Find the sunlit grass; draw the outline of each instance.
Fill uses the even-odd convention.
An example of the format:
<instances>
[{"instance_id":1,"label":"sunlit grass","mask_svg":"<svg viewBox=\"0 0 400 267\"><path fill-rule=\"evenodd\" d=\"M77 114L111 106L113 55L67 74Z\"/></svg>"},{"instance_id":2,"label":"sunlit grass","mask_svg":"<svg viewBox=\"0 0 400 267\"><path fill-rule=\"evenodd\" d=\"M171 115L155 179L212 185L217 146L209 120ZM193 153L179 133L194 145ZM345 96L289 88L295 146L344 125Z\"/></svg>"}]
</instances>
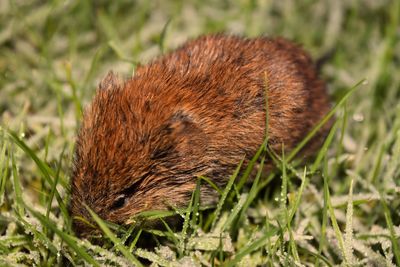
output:
<instances>
[{"instance_id":1,"label":"sunlit grass","mask_svg":"<svg viewBox=\"0 0 400 267\"><path fill-rule=\"evenodd\" d=\"M378 1L366 0L359 4L346 1L183 1L110 1L106 3L85 1L27 1L11 0L0 3L0 265L11 266L85 266L126 266L155 263L161 266L332 266L340 264L351 266L400 266L400 91L399 1ZM332 59L321 69L321 74L328 82L333 104L331 112L296 149L284 154L271 152L264 144L247 166L239 165L235 173L227 173L228 185L220 189L207 177L200 176L188 207L180 210L143 212L135 225L124 228L105 222L92 212L93 220L104 233L100 243L77 239L71 228L71 219L68 213L69 186L75 134L85 106L90 100L100 79L111 69L129 78L138 63L144 63L195 36L222 31L248 36L281 35L300 43L316 58L333 49L337 50ZM320 150L308 162L299 163L296 155L321 126L334 116L336 121ZM214 188L220 197L215 207L201 207L199 188L206 185ZM275 170L267 174L253 169L253 165L262 165L272 160L276 166ZM165 218L173 213L182 219L181 228L175 229ZM161 227L155 229L143 227L143 218L161 221ZM142 240L153 241L154 247L143 248ZM253 173L253 183L245 183Z\"/></svg>"}]
</instances>

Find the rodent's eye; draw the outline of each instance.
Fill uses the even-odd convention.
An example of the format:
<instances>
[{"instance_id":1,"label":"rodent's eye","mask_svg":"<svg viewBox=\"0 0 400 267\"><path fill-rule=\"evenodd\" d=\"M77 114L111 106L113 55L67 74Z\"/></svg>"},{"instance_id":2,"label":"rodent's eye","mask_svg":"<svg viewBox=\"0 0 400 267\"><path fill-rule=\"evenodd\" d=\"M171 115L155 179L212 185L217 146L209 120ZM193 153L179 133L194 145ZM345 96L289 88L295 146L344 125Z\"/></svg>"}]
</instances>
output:
<instances>
[{"instance_id":1,"label":"rodent's eye","mask_svg":"<svg viewBox=\"0 0 400 267\"><path fill-rule=\"evenodd\" d=\"M123 195L119 195L114 202L110 208L114 210L121 208L126 204L126 199L127 201L126 195L122 194Z\"/></svg>"},{"instance_id":2,"label":"rodent's eye","mask_svg":"<svg viewBox=\"0 0 400 267\"><path fill-rule=\"evenodd\" d=\"M133 183L133 184L119 192L120 194L116 197L114 202L111 206L110 208L114 210L120 209L121 208L125 206L128 202L129 198L137 192L138 188L138 182Z\"/></svg>"}]
</instances>

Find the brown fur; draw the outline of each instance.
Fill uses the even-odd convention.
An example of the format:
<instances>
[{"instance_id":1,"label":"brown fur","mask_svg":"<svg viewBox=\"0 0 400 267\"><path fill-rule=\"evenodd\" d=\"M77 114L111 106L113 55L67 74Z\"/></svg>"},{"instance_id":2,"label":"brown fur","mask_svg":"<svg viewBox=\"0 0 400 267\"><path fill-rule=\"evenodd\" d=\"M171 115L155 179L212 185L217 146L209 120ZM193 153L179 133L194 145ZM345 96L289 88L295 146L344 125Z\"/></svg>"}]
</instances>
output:
<instances>
[{"instance_id":1,"label":"brown fur","mask_svg":"<svg viewBox=\"0 0 400 267\"><path fill-rule=\"evenodd\" d=\"M120 224L127 223L131 217L139 212L154 209L168 209L169 205L186 206L195 187L197 177L201 175L208 177L221 187L226 184L228 178L244 155L248 159L252 157L262 143L265 135L265 90L267 86L269 123L268 130L270 147L279 153L283 144L288 151L297 144L329 110L329 104L324 82L317 77L317 72L309 56L298 46L284 39L257 38L253 39L222 35L210 35L190 41L175 51L157 59L149 65L139 67L131 80L120 82L111 72L102 82L92 103L86 110L76 145L75 166L72 179L72 195L70 210L74 216L90 217L82 203L86 204L104 219ZM202 187L201 192L202 203L212 203L217 195L210 188ZM317 147L329 128L329 123L313 141L312 147ZM84 233L90 229L76 219L74 225L78 233ZM311 153L313 149L305 149L305 154Z\"/></svg>"}]
</instances>

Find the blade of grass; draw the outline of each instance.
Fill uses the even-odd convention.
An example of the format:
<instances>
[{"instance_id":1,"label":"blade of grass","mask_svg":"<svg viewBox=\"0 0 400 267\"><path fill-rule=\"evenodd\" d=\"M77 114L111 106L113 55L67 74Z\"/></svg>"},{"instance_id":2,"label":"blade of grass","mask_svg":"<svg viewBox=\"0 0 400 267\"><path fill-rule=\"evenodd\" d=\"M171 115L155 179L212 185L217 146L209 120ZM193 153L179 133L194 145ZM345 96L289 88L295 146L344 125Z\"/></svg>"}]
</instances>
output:
<instances>
[{"instance_id":1,"label":"blade of grass","mask_svg":"<svg viewBox=\"0 0 400 267\"><path fill-rule=\"evenodd\" d=\"M323 175L323 192L324 204L322 212L322 219L321 232L318 250L318 254L321 255L322 251L325 246L326 242L326 229L328 221L328 201L329 195L328 178L328 171L327 156L326 153L324 158ZM315 262L315 266L317 267L320 265L319 258L317 258Z\"/></svg>"},{"instance_id":2,"label":"blade of grass","mask_svg":"<svg viewBox=\"0 0 400 267\"><path fill-rule=\"evenodd\" d=\"M339 101L326 115L306 136L296 147L292 150L287 158L287 160L289 163L317 132L324 125L332 118L335 113L340 107L344 105L348 99L360 85L364 83L365 79L363 79L357 83L351 88L346 93Z\"/></svg>"},{"instance_id":3,"label":"blade of grass","mask_svg":"<svg viewBox=\"0 0 400 267\"><path fill-rule=\"evenodd\" d=\"M199 176L198 178L203 180L207 182L211 187L217 191L219 195L222 195L222 192L220 188L212 181L208 178L204 176Z\"/></svg>"},{"instance_id":4,"label":"blade of grass","mask_svg":"<svg viewBox=\"0 0 400 267\"><path fill-rule=\"evenodd\" d=\"M322 260L326 265L326 266L333 267L332 263L327 258L323 256L318 253L318 254L304 248L300 247L299 246L299 250L308 254L312 255L314 257L318 260Z\"/></svg>"},{"instance_id":5,"label":"blade of grass","mask_svg":"<svg viewBox=\"0 0 400 267\"><path fill-rule=\"evenodd\" d=\"M350 265L355 265L356 261L354 257L354 247L353 242L354 244L353 231L353 179L351 179L350 183L350 187L348 197L347 209L346 214L346 218L345 237L344 242L346 258Z\"/></svg>"},{"instance_id":6,"label":"blade of grass","mask_svg":"<svg viewBox=\"0 0 400 267\"><path fill-rule=\"evenodd\" d=\"M147 220L154 220L171 216L177 213L178 212L173 211L163 210L148 210L150 211L146 211L140 212L137 216L137 217L144 218ZM134 219L128 221L128 224L132 223L136 223L136 220Z\"/></svg>"},{"instance_id":7,"label":"blade of grass","mask_svg":"<svg viewBox=\"0 0 400 267\"><path fill-rule=\"evenodd\" d=\"M131 244L130 243L129 252L132 253L133 251L133 250L135 247L143 230L141 229L139 229L139 230Z\"/></svg>"},{"instance_id":8,"label":"blade of grass","mask_svg":"<svg viewBox=\"0 0 400 267\"><path fill-rule=\"evenodd\" d=\"M36 165L39 169L48 184L49 184L51 188L55 185L51 177L55 177L55 175L52 169L44 162L38 158L36 154L25 142L20 139L16 133L8 129L7 133L10 138L11 136L11 140L17 145L34 161ZM69 214L67 208L57 190L55 190L55 196L57 200L58 204L63 215L66 220L69 221Z\"/></svg>"},{"instance_id":9,"label":"blade of grass","mask_svg":"<svg viewBox=\"0 0 400 267\"><path fill-rule=\"evenodd\" d=\"M185 213L183 226L182 229L180 241L178 246L179 254L182 255L185 250L185 242L187 238L187 232L189 227L191 214L192 214L194 201L195 197L195 190L192 194L191 199ZM197 185L196 188L197 190Z\"/></svg>"},{"instance_id":10,"label":"blade of grass","mask_svg":"<svg viewBox=\"0 0 400 267\"><path fill-rule=\"evenodd\" d=\"M339 156L342 155L343 147L343 143L345 132L347 125L348 116L348 112L346 102L343 106L342 126L341 129L339 143L340 144L337 144L338 149L337 149L335 158L335 162L333 170L333 173L337 173L337 170L339 166Z\"/></svg>"},{"instance_id":11,"label":"blade of grass","mask_svg":"<svg viewBox=\"0 0 400 267\"><path fill-rule=\"evenodd\" d=\"M170 24L172 19L170 17L165 24L161 32L158 43L160 48L161 53L164 54L165 50L165 40L168 28Z\"/></svg>"},{"instance_id":12,"label":"blade of grass","mask_svg":"<svg viewBox=\"0 0 400 267\"><path fill-rule=\"evenodd\" d=\"M119 238L115 236L107 226L105 222L94 212L86 205L85 206L86 210L87 209L91 216L101 229L108 238L115 244L117 249L132 263L136 265L137 266L143 266L139 261L134 255L130 253L129 249L124 246Z\"/></svg>"},{"instance_id":13,"label":"blade of grass","mask_svg":"<svg viewBox=\"0 0 400 267\"><path fill-rule=\"evenodd\" d=\"M331 202L328 184L328 180L327 175L324 175L324 191L326 192L327 208L332 224L337 240L338 240L339 248L341 251L345 265L348 265L348 263L345 252L345 249L343 237L335 216L334 209Z\"/></svg>"},{"instance_id":14,"label":"blade of grass","mask_svg":"<svg viewBox=\"0 0 400 267\"><path fill-rule=\"evenodd\" d=\"M21 217L25 216L24 215L23 200L22 195L22 191L20 181L19 173L16 166L16 163L13 150L11 149L10 148L11 160L12 168L13 184L15 196L15 206L17 214Z\"/></svg>"},{"instance_id":15,"label":"blade of grass","mask_svg":"<svg viewBox=\"0 0 400 267\"><path fill-rule=\"evenodd\" d=\"M387 147L386 143L383 143L379 151L378 156L377 155L374 165L372 173L371 171L371 176L368 180L371 184L376 185L377 185L377 179L379 174L381 170L381 166L383 157L385 154L384 154L387 149Z\"/></svg>"},{"instance_id":16,"label":"blade of grass","mask_svg":"<svg viewBox=\"0 0 400 267\"><path fill-rule=\"evenodd\" d=\"M4 136L4 132L3 132L0 127L1 140L2 145L0 157L0 165L1 169L0 174L0 207L3 206L5 197L5 193L6 183L8 179L9 171L9 153L7 153L7 147L6 142Z\"/></svg>"},{"instance_id":17,"label":"blade of grass","mask_svg":"<svg viewBox=\"0 0 400 267\"><path fill-rule=\"evenodd\" d=\"M300 188L297 194L296 199L291 210L288 220L288 221L290 224L293 219L293 218L297 211L300 204L301 198L303 194L304 190L305 187L308 182L308 180L306 176L307 172L307 168L305 166L304 170L301 183Z\"/></svg>"},{"instance_id":18,"label":"blade of grass","mask_svg":"<svg viewBox=\"0 0 400 267\"><path fill-rule=\"evenodd\" d=\"M218 218L229 192L230 192L231 189L235 180L239 173L244 160L242 159L240 163L238 165L235 171L231 176L227 184L219 201L216 209L212 216L213 216L213 219L211 224L211 228L214 228Z\"/></svg>"},{"instance_id":19,"label":"blade of grass","mask_svg":"<svg viewBox=\"0 0 400 267\"><path fill-rule=\"evenodd\" d=\"M282 180L281 187L280 200L280 204L281 214L287 213L287 205L286 207L287 201L287 196L288 178L286 170L286 164L284 148L284 144L282 144L282 159L281 157L282 174L281 178Z\"/></svg>"},{"instance_id":20,"label":"blade of grass","mask_svg":"<svg viewBox=\"0 0 400 267\"><path fill-rule=\"evenodd\" d=\"M171 267L176 265L172 265L169 260L165 259L156 253L151 251L149 251L139 248L137 251L137 255L140 257L145 259L152 263L153 264L149 266Z\"/></svg>"},{"instance_id":21,"label":"blade of grass","mask_svg":"<svg viewBox=\"0 0 400 267\"><path fill-rule=\"evenodd\" d=\"M256 153L253 157L248 164L239 181L236 186L238 191L240 191L248 179L253 169L255 164L264 150L268 142L268 139L266 138Z\"/></svg>"},{"instance_id":22,"label":"blade of grass","mask_svg":"<svg viewBox=\"0 0 400 267\"><path fill-rule=\"evenodd\" d=\"M321 162L327 154L328 149L332 142L337 130L339 123L339 121L336 121L333 125L327 137L324 142L323 146L322 147L319 151L315 160L312 166L311 165L310 173L313 174L316 172Z\"/></svg>"},{"instance_id":23,"label":"blade of grass","mask_svg":"<svg viewBox=\"0 0 400 267\"><path fill-rule=\"evenodd\" d=\"M17 145L35 162L39 169L46 179L50 186L51 184L52 186L52 181L50 177L52 176L54 177L55 175L52 169L44 162L38 158L36 154L23 140L18 137L18 134L13 131L7 129L7 133L10 138L11 136L11 140Z\"/></svg>"},{"instance_id":24,"label":"blade of grass","mask_svg":"<svg viewBox=\"0 0 400 267\"><path fill-rule=\"evenodd\" d=\"M78 95L78 88L75 82L72 77L72 67L70 62L66 62L64 65L66 76L68 82L71 88L72 92L72 99L75 106L75 116L77 124L78 124L81 119L83 114L81 100L80 102L80 98Z\"/></svg>"},{"instance_id":25,"label":"blade of grass","mask_svg":"<svg viewBox=\"0 0 400 267\"><path fill-rule=\"evenodd\" d=\"M270 238L267 238L266 242L265 251L266 249L268 259L270 259L269 263L270 262L273 262L274 257L275 253L274 254ZM270 232L271 230L270 222L270 218L267 210L265 216L265 221L264 225L266 230L266 232Z\"/></svg>"},{"instance_id":26,"label":"blade of grass","mask_svg":"<svg viewBox=\"0 0 400 267\"><path fill-rule=\"evenodd\" d=\"M62 166L62 160L65 150L66 146L65 145L60 155L59 162L58 160L57 167L58 165L57 170L54 182L49 196L47 209L46 214L46 218L49 219L49 215L50 213L51 207L56 190L57 185L59 180L61 168Z\"/></svg>"},{"instance_id":27,"label":"blade of grass","mask_svg":"<svg viewBox=\"0 0 400 267\"><path fill-rule=\"evenodd\" d=\"M77 239L69 235L62 230L58 229L58 228L54 223L49 220L43 215L38 212L35 211L26 205L25 204L25 208L45 226L49 228L59 236L72 250L76 252L76 254L88 263L94 266L100 266L100 264L81 247L78 246L78 244Z\"/></svg>"},{"instance_id":28,"label":"blade of grass","mask_svg":"<svg viewBox=\"0 0 400 267\"><path fill-rule=\"evenodd\" d=\"M293 235L291 227L291 221L287 205L287 199L289 180L290 179L288 175L287 176L286 167L287 163L285 157L284 143L282 145L282 183L280 196L280 200L281 208L280 207L281 218L284 218L286 222L286 228L289 234L289 242L290 250L292 253L293 257L296 262L300 262L299 256L297 250L296 244ZM289 254L287 254L288 258Z\"/></svg>"},{"instance_id":29,"label":"blade of grass","mask_svg":"<svg viewBox=\"0 0 400 267\"><path fill-rule=\"evenodd\" d=\"M240 191L248 179L252 170L253 170L255 164L263 152L266 150L269 138L269 112L268 87L269 83L268 74L267 72L264 72L264 92L265 104L264 108L265 112L265 123L264 136L264 140L260 147L259 148L256 153L250 161L243 174L236 186L237 190Z\"/></svg>"},{"instance_id":30,"label":"blade of grass","mask_svg":"<svg viewBox=\"0 0 400 267\"><path fill-rule=\"evenodd\" d=\"M382 192L380 191L379 191L381 203L384 212L386 223L389 229L390 237L392 245L392 248L395 259L397 265L400 266L400 259L399 240L400 238L396 238L396 234L391 216L390 211L387 204Z\"/></svg>"},{"instance_id":31,"label":"blade of grass","mask_svg":"<svg viewBox=\"0 0 400 267\"><path fill-rule=\"evenodd\" d=\"M263 171L265 160L266 155L264 154L261 159L260 163L256 176L254 180L251 188L242 209L241 210L238 221L241 221L244 217L246 212L250 205L259 193L259 186L258 188L260 178ZM239 224L234 225L237 226L239 226ZM235 231L237 230L235 229L234 229Z\"/></svg>"},{"instance_id":32,"label":"blade of grass","mask_svg":"<svg viewBox=\"0 0 400 267\"><path fill-rule=\"evenodd\" d=\"M62 136L65 137L66 137L65 127L64 122L64 109L62 104L63 96L62 88L60 84L60 83L57 82L50 79L47 79L46 81L49 87L55 92L57 101L57 110L58 116L60 123L60 131Z\"/></svg>"},{"instance_id":33,"label":"blade of grass","mask_svg":"<svg viewBox=\"0 0 400 267\"><path fill-rule=\"evenodd\" d=\"M194 230L197 225L199 212L200 200L200 192L201 180L199 179L197 179L196 184L196 188L194 192L193 208L192 215L191 226Z\"/></svg>"},{"instance_id":34,"label":"blade of grass","mask_svg":"<svg viewBox=\"0 0 400 267\"><path fill-rule=\"evenodd\" d=\"M125 244L134 231L136 225L132 224L133 225L130 225L128 229L125 231L121 237L121 241L124 245ZM122 230L124 231L123 227Z\"/></svg>"},{"instance_id":35,"label":"blade of grass","mask_svg":"<svg viewBox=\"0 0 400 267\"><path fill-rule=\"evenodd\" d=\"M241 210L243 206L248 198L248 194L244 193L240 196L240 197L239 201L236 203L232 211L230 212L229 216L223 226L221 230L221 233L228 229L232 229L233 222L234 222L237 216Z\"/></svg>"},{"instance_id":36,"label":"blade of grass","mask_svg":"<svg viewBox=\"0 0 400 267\"><path fill-rule=\"evenodd\" d=\"M120 59L126 62L130 63L134 66L136 66L139 64L135 60L125 55L125 54L122 49L116 42L117 41L112 40L108 42L108 44L110 47L116 54Z\"/></svg>"},{"instance_id":37,"label":"blade of grass","mask_svg":"<svg viewBox=\"0 0 400 267\"><path fill-rule=\"evenodd\" d=\"M41 231L38 231L36 227L27 222L24 218L17 215L18 223L19 223L28 231L35 237L35 239L40 241L43 245L49 249L51 253L55 255L58 253L58 249L54 246L53 242ZM26 209L29 211L29 208ZM42 224L45 226L47 225ZM44 227L47 228L49 227Z\"/></svg>"},{"instance_id":38,"label":"blade of grass","mask_svg":"<svg viewBox=\"0 0 400 267\"><path fill-rule=\"evenodd\" d=\"M270 237L276 235L277 231L278 230L274 229L268 232L267 232L261 237L252 242L246 246L245 246L238 251L235 255L232 260L227 263L227 267L236 266L245 256L258 249L261 247L265 246L267 242L268 242Z\"/></svg>"},{"instance_id":39,"label":"blade of grass","mask_svg":"<svg viewBox=\"0 0 400 267\"><path fill-rule=\"evenodd\" d=\"M82 88L84 88L84 91L89 91L88 88L89 83L92 79L94 75L99 62L101 58L102 58L106 51L106 46L100 46L95 53L95 54L92 59L91 62L90 68L85 77L84 80Z\"/></svg>"},{"instance_id":40,"label":"blade of grass","mask_svg":"<svg viewBox=\"0 0 400 267\"><path fill-rule=\"evenodd\" d=\"M179 250L179 252L178 250L179 255L183 255L184 250L180 250L179 248L180 244L180 240L177 238L175 234L170 227L166 222L165 220L161 218L161 221L165 227L167 231L167 234L165 234L168 239L172 241Z\"/></svg>"},{"instance_id":41,"label":"blade of grass","mask_svg":"<svg viewBox=\"0 0 400 267\"><path fill-rule=\"evenodd\" d=\"M267 176L269 177L267 177L260 182L258 187L257 190L256 195L258 195L260 191L266 187L274 178L276 173L274 171L270 171L272 172Z\"/></svg>"}]
</instances>

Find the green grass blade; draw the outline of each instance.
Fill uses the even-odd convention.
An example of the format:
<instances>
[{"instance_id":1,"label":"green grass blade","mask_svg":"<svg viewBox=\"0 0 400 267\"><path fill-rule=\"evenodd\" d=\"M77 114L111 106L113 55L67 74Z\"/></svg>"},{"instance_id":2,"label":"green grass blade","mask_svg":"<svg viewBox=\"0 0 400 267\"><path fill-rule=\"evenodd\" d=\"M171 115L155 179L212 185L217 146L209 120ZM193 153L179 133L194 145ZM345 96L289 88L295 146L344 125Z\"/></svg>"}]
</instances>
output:
<instances>
[{"instance_id":1,"label":"green grass blade","mask_svg":"<svg viewBox=\"0 0 400 267\"><path fill-rule=\"evenodd\" d=\"M382 193L380 191L380 196L381 204L383 208L385 217L386 223L389 229L390 237L392 244L393 252L397 265L400 266L400 251L399 244L400 238L396 237L396 234L391 216L390 210Z\"/></svg>"},{"instance_id":2,"label":"green grass blade","mask_svg":"<svg viewBox=\"0 0 400 267\"><path fill-rule=\"evenodd\" d=\"M131 253L130 253L129 249L124 246L119 238L116 237L107 226L105 222L94 212L86 205L85 206L86 208L94 220L98 225L104 233L114 244L119 251L132 263L136 265L137 266L143 266L135 256Z\"/></svg>"},{"instance_id":3,"label":"green grass blade","mask_svg":"<svg viewBox=\"0 0 400 267\"><path fill-rule=\"evenodd\" d=\"M242 258L261 247L265 246L268 241L270 237L274 236L277 232L275 229L268 232L267 232L261 237L252 242L246 246L240 249L235 255L232 260L228 262L227 267L236 266L236 264L240 262Z\"/></svg>"},{"instance_id":4,"label":"green grass blade","mask_svg":"<svg viewBox=\"0 0 400 267\"><path fill-rule=\"evenodd\" d=\"M162 30L159 38L159 42L158 42L161 53L164 54L165 50L165 40L167 32L168 29L172 19L168 19L164 26Z\"/></svg>"},{"instance_id":5,"label":"green grass blade","mask_svg":"<svg viewBox=\"0 0 400 267\"><path fill-rule=\"evenodd\" d=\"M13 150L10 150L11 154L12 173L13 179L13 184L15 196L15 202L17 214L21 217L25 216L24 215L24 207L23 209L24 204L22 196L22 191L19 174L16 164L14 155Z\"/></svg>"},{"instance_id":6,"label":"green grass blade","mask_svg":"<svg viewBox=\"0 0 400 267\"><path fill-rule=\"evenodd\" d=\"M235 205L232 211L229 215L221 230L221 232L223 232L228 229L232 229L232 225L234 225L233 223L241 210L242 210L243 206L247 200L248 198L248 194L244 193L240 196L240 197L238 202Z\"/></svg>"},{"instance_id":7,"label":"green grass blade","mask_svg":"<svg viewBox=\"0 0 400 267\"><path fill-rule=\"evenodd\" d=\"M44 162L38 158L36 154L25 142L20 139L16 133L10 130L7 131L7 132L12 141L17 145L35 162L39 169L46 179L46 181L50 184L48 185L52 185L52 181L50 177L52 176L54 177L55 175L52 169Z\"/></svg>"},{"instance_id":8,"label":"green grass blade","mask_svg":"<svg viewBox=\"0 0 400 267\"><path fill-rule=\"evenodd\" d=\"M78 87L74 80L72 76L72 67L70 63L68 62L66 62L64 68L65 66L65 71L67 80L71 88L72 92L72 98L75 105L75 115L76 121L78 124L81 119L83 114L81 99L78 95Z\"/></svg>"},{"instance_id":9,"label":"green grass blade","mask_svg":"<svg viewBox=\"0 0 400 267\"><path fill-rule=\"evenodd\" d=\"M167 234L165 234L175 245L177 248L180 244L180 240L178 240L178 239L173 231L165 220L161 218L162 219L160 219L167 231ZM179 254L183 255L183 251L185 250L183 250L179 252L181 253Z\"/></svg>"},{"instance_id":10,"label":"green grass blade","mask_svg":"<svg viewBox=\"0 0 400 267\"><path fill-rule=\"evenodd\" d=\"M344 260L344 264L348 266L348 263L345 252L345 247L343 237L339 226L337 222L333 207L331 201L329 190L328 183L326 175L324 175L324 190L326 191L327 209L328 212L331 220L334 231L339 245L339 249L340 249Z\"/></svg>"},{"instance_id":11,"label":"green grass blade","mask_svg":"<svg viewBox=\"0 0 400 267\"><path fill-rule=\"evenodd\" d=\"M355 91L360 85L364 83L364 79L354 85L339 101L326 115L306 136L290 153L287 159L288 162L292 160L298 153L310 140L317 132L324 125L330 120L338 109L345 104L348 99Z\"/></svg>"},{"instance_id":12,"label":"green grass blade","mask_svg":"<svg viewBox=\"0 0 400 267\"><path fill-rule=\"evenodd\" d=\"M181 237L178 248L179 248L179 254L182 255L185 250L185 242L187 238L187 233L190 223L190 217L192 213L195 196L195 190L192 194L191 199L185 213L183 226L182 228ZM197 185L196 188L197 190Z\"/></svg>"},{"instance_id":13,"label":"green grass blade","mask_svg":"<svg viewBox=\"0 0 400 267\"><path fill-rule=\"evenodd\" d=\"M320 237L318 250L318 254L321 255L322 251L326 244L326 231L328 220L328 205L329 195L328 174L328 169L327 158L326 153L324 158L323 179L323 191L324 205L322 211L321 236L320 234ZM317 267L320 265L319 258L317 258L315 264Z\"/></svg>"},{"instance_id":14,"label":"green grass blade","mask_svg":"<svg viewBox=\"0 0 400 267\"><path fill-rule=\"evenodd\" d=\"M243 163L243 159L238 165L235 171L231 176L227 184L219 201L217 205L217 207L213 215L213 219L211 225L211 226L213 229L215 225L219 216L226 199L233 185L235 180L239 173L242 165Z\"/></svg>"},{"instance_id":15,"label":"green grass blade","mask_svg":"<svg viewBox=\"0 0 400 267\"><path fill-rule=\"evenodd\" d=\"M1 140L2 147L0 153L0 207L3 206L5 199L5 192L6 184L8 179L9 171L9 156L7 152L7 148L6 141L4 137L4 133L0 128Z\"/></svg>"},{"instance_id":16,"label":"green grass blade","mask_svg":"<svg viewBox=\"0 0 400 267\"><path fill-rule=\"evenodd\" d=\"M301 200L304 190L305 187L308 182L307 175L306 177L307 171L306 167L305 166L304 170L300 187L299 192L298 190L297 195L289 216L288 221L288 223L291 223L300 205Z\"/></svg>"},{"instance_id":17,"label":"green grass blade","mask_svg":"<svg viewBox=\"0 0 400 267\"><path fill-rule=\"evenodd\" d=\"M345 235L344 244L345 252L345 256L350 265L355 265L356 261L354 257L354 247L353 226L353 215L354 217L353 210L353 180L351 180L350 185L346 214L346 220Z\"/></svg>"},{"instance_id":18,"label":"green grass blade","mask_svg":"<svg viewBox=\"0 0 400 267\"><path fill-rule=\"evenodd\" d=\"M46 218L49 219L49 216L53 200L55 193L57 189L57 185L59 180L61 168L62 166L62 160L64 153L65 149L65 145L61 153L57 166L57 170L54 182L51 189L48 201L48 204L46 214Z\"/></svg>"},{"instance_id":19,"label":"green grass blade","mask_svg":"<svg viewBox=\"0 0 400 267\"><path fill-rule=\"evenodd\" d=\"M315 173L320 165L322 161L327 154L329 146L330 146L333 140L337 130L339 123L339 121L336 121L333 125L322 147L318 153L316 158L310 170L311 174Z\"/></svg>"},{"instance_id":20,"label":"green grass blade","mask_svg":"<svg viewBox=\"0 0 400 267\"><path fill-rule=\"evenodd\" d=\"M177 211L159 210L148 210L150 211L145 211L138 213L135 217L137 216L139 219L144 218L147 220L154 220L158 219L163 218L174 215L178 213ZM131 223L135 223L137 221L134 219L132 219Z\"/></svg>"},{"instance_id":21,"label":"green grass blade","mask_svg":"<svg viewBox=\"0 0 400 267\"><path fill-rule=\"evenodd\" d=\"M255 155L253 157L248 164L239 181L236 186L238 191L240 191L245 184L249 177L256 163L263 152L264 151L268 141L267 137L259 148Z\"/></svg>"},{"instance_id":22,"label":"green grass blade","mask_svg":"<svg viewBox=\"0 0 400 267\"><path fill-rule=\"evenodd\" d=\"M108 44L110 47L116 54L121 60L131 63L134 67L135 66L139 64L133 59L128 56L126 56L123 50L118 44L115 40L112 40L108 42Z\"/></svg>"},{"instance_id":23,"label":"green grass blade","mask_svg":"<svg viewBox=\"0 0 400 267\"><path fill-rule=\"evenodd\" d=\"M100 264L91 256L86 252L84 248L78 246L76 238L73 237L69 235L62 230L58 229L58 228L54 223L50 221L43 215L27 206L25 206L29 211L31 213L45 226L49 228L59 236L64 242L84 260L88 263L94 266L100 266Z\"/></svg>"},{"instance_id":24,"label":"green grass blade","mask_svg":"<svg viewBox=\"0 0 400 267\"><path fill-rule=\"evenodd\" d=\"M38 231L36 227L27 222L24 218L17 215L18 223L20 223L25 229L31 233L32 233L36 240L40 240L40 242L45 245L44 246L48 248L50 253L54 254L55 256L58 252L57 248L55 247L53 243L42 231ZM50 228L43 223L42 224L46 229ZM25 205L26 209L31 212L30 208Z\"/></svg>"},{"instance_id":25,"label":"green grass blade","mask_svg":"<svg viewBox=\"0 0 400 267\"><path fill-rule=\"evenodd\" d=\"M222 195L223 192L221 190L213 181L208 178L204 176L199 176L198 178L203 180L207 182L211 187L217 191L219 195Z\"/></svg>"},{"instance_id":26,"label":"green grass blade","mask_svg":"<svg viewBox=\"0 0 400 267\"><path fill-rule=\"evenodd\" d=\"M84 82L82 87L86 90L89 90L88 86L90 81L92 80L96 70L97 70L99 63L99 62L105 53L106 51L106 46L101 46L96 52L91 62L89 71L87 73L85 77Z\"/></svg>"},{"instance_id":27,"label":"green grass blade","mask_svg":"<svg viewBox=\"0 0 400 267\"><path fill-rule=\"evenodd\" d=\"M265 160L266 155L264 154L261 158L260 164L255 178L252 184L252 186L247 197L242 209L241 208L241 213L239 216L239 223L244 217L246 212L250 205L259 193L259 183L264 166Z\"/></svg>"},{"instance_id":28,"label":"green grass blade","mask_svg":"<svg viewBox=\"0 0 400 267\"><path fill-rule=\"evenodd\" d=\"M54 182L51 177L55 177L55 174L51 168L44 162L38 158L36 154L25 142L21 140L15 132L9 130L7 133L10 138L11 136L11 140L23 150L35 163L36 165L39 169L46 181L50 186L52 189L54 186ZM57 190L55 190L54 194L56 198L64 218L69 219L69 216L67 208Z\"/></svg>"},{"instance_id":29,"label":"green grass blade","mask_svg":"<svg viewBox=\"0 0 400 267\"><path fill-rule=\"evenodd\" d=\"M129 252L132 253L133 251L133 250L135 247L143 230L141 229L139 229L139 230L131 244L130 243Z\"/></svg>"},{"instance_id":30,"label":"green grass blade","mask_svg":"<svg viewBox=\"0 0 400 267\"><path fill-rule=\"evenodd\" d=\"M200 193L201 180L199 179L197 179L196 183L196 187L194 192L193 207L192 215L191 226L194 230L197 225L198 221L199 210L200 204L200 199L201 191Z\"/></svg>"},{"instance_id":31,"label":"green grass blade","mask_svg":"<svg viewBox=\"0 0 400 267\"><path fill-rule=\"evenodd\" d=\"M343 106L343 112L341 129L340 134L339 144L337 144L337 149L335 157L335 163L333 171L333 173L337 173L337 171L339 167L339 156L342 154L343 150L343 143L346 129L347 125L348 115L348 111L346 103Z\"/></svg>"}]
</instances>

